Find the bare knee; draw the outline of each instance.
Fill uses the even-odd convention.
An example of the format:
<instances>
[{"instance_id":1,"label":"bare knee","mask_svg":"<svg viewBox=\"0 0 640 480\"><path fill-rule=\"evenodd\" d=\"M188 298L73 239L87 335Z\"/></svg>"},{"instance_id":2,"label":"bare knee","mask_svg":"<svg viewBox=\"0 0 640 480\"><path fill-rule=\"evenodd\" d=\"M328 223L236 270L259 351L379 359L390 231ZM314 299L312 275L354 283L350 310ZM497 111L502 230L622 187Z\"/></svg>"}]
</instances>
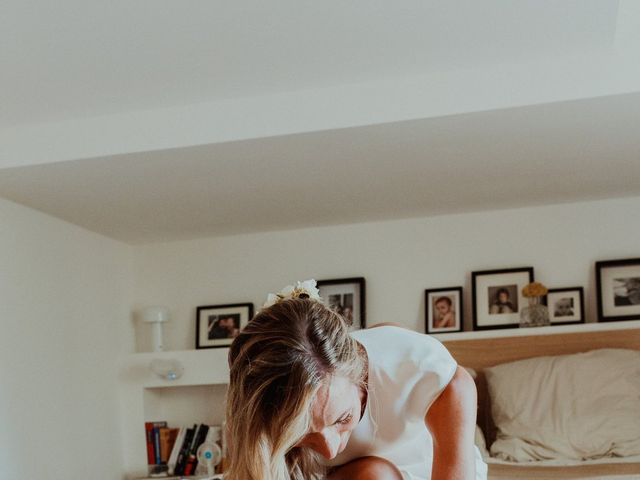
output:
<instances>
[{"instance_id":1,"label":"bare knee","mask_svg":"<svg viewBox=\"0 0 640 480\"><path fill-rule=\"evenodd\" d=\"M336 468L328 478L332 480L402 480L402 475L395 465L384 458L372 456L359 458L337 468Z\"/></svg>"}]
</instances>

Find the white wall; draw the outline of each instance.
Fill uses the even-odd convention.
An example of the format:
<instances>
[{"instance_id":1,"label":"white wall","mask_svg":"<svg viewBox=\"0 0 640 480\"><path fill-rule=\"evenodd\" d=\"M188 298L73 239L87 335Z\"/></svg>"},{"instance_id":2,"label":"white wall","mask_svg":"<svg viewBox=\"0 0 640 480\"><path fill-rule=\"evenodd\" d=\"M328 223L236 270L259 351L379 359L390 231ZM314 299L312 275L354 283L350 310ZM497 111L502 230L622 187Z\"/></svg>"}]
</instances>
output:
<instances>
[{"instance_id":1,"label":"white wall","mask_svg":"<svg viewBox=\"0 0 640 480\"><path fill-rule=\"evenodd\" d=\"M54 480L119 479L122 475L118 412L116 359L119 351L132 351L133 334L130 318L132 264L130 247L21 206L0 199L0 476L1 480L46 478Z\"/></svg>"},{"instance_id":2,"label":"white wall","mask_svg":"<svg viewBox=\"0 0 640 480\"><path fill-rule=\"evenodd\" d=\"M588 320L595 320L594 261L602 259L640 257L640 197L633 198L414 219L194 240L136 247L134 251L135 308L151 304L169 305L174 317L167 326L165 339L170 349L189 349L195 346L195 306L250 301L260 307L268 292L275 292L288 283L313 277L317 279L363 276L367 279L368 324L392 320L424 332L424 288L465 286L465 322L470 329L470 272L474 270L533 265L537 279L551 287L582 286L586 287ZM137 350L147 350L142 326L138 326Z\"/></svg>"}]
</instances>

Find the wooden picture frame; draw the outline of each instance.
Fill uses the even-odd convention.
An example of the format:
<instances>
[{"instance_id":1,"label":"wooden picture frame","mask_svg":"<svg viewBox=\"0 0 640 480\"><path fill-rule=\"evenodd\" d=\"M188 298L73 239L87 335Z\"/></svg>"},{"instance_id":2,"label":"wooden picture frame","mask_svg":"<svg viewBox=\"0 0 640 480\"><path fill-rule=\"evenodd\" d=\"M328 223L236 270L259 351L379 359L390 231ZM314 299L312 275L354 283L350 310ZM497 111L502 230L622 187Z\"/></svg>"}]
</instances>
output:
<instances>
[{"instance_id":1,"label":"wooden picture frame","mask_svg":"<svg viewBox=\"0 0 640 480\"><path fill-rule=\"evenodd\" d=\"M324 280L317 280L317 286L321 297L326 305L341 314L350 325L350 330L366 329L366 283L364 277L352 277L350 278Z\"/></svg>"},{"instance_id":2,"label":"wooden picture frame","mask_svg":"<svg viewBox=\"0 0 640 480\"><path fill-rule=\"evenodd\" d=\"M599 261L595 263L597 296L598 322L634 320L640 319L640 257L631 259L626 259Z\"/></svg>"},{"instance_id":3,"label":"wooden picture frame","mask_svg":"<svg viewBox=\"0 0 640 480\"><path fill-rule=\"evenodd\" d=\"M233 304L229 304L202 306L197 307L196 312L196 349L215 348L221 348L228 347L241 330L246 326L253 316L254 307L252 303L237 303Z\"/></svg>"},{"instance_id":4,"label":"wooden picture frame","mask_svg":"<svg viewBox=\"0 0 640 480\"><path fill-rule=\"evenodd\" d=\"M526 300L521 291L525 285L534 281L534 267L520 267L516 268L477 271L472 271L473 330L485 330L520 327L520 312L527 304Z\"/></svg>"}]
</instances>

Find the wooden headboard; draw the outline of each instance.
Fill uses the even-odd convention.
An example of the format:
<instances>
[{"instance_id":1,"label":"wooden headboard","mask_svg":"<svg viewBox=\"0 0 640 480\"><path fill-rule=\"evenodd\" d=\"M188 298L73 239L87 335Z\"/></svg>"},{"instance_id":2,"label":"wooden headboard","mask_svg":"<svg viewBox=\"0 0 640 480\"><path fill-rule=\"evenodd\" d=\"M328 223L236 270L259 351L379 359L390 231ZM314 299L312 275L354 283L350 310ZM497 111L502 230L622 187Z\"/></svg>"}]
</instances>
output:
<instances>
[{"instance_id":1,"label":"wooden headboard","mask_svg":"<svg viewBox=\"0 0 640 480\"><path fill-rule=\"evenodd\" d=\"M494 338L490 338L455 340L443 340L442 342L461 366L473 368L478 374L476 381L478 392L478 422L484 433L489 446L495 439L495 426L491 418L491 408L486 381L483 372L484 368L508 362L541 356L577 353L602 348L623 348L640 350L640 328L619 329L561 333L559 327L547 327L558 328L559 333L552 333L541 335L522 335Z\"/></svg>"}]
</instances>

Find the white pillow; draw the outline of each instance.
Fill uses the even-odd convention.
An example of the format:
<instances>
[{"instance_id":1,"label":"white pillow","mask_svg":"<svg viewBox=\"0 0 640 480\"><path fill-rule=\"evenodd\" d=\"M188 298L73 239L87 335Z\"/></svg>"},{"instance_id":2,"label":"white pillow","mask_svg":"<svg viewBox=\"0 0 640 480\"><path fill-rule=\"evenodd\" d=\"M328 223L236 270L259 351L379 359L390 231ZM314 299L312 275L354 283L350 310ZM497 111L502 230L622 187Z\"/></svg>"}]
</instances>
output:
<instances>
[{"instance_id":1,"label":"white pillow","mask_svg":"<svg viewBox=\"0 0 640 480\"><path fill-rule=\"evenodd\" d=\"M617 349L601 349L579 354L535 358L499 365L484 370L491 400L493 420L497 428L497 439L490 447L491 454L501 459L520 462L551 459L581 460L609 456L625 456L640 455L640 351Z\"/></svg>"}]
</instances>

